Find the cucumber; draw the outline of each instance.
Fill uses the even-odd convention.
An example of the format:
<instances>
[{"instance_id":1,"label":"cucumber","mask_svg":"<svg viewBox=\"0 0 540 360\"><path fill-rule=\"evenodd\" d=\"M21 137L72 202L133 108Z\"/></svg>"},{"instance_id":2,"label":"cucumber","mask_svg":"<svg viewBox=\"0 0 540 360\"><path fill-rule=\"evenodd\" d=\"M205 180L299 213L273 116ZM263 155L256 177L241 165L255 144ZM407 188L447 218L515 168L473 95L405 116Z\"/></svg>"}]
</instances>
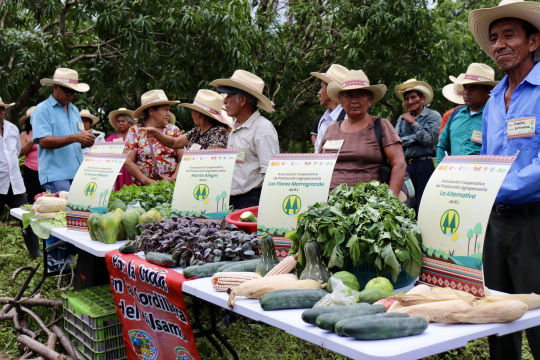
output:
<instances>
[{"instance_id":1,"label":"cucumber","mask_svg":"<svg viewBox=\"0 0 540 360\"><path fill-rule=\"evenodd\" d=\"M257 260L254 260L235 262L234 265L227 267L226 270L228 272L255 272L256 268L258 265L260 261L260 259L255 259Z\"/></svg>"},{"instance_id":2,"label":"cucumber","mask_svg":"<svg viewBox=\"0 0 540 360\"><path fill-rule=\"evenodd\" d=\"M318 316L326 313L330 313L337 312L341 310L347 311L348 310L369 308L371 305L364 303L358 303L352 305L342 306L320 307L309 309L303 312L301 316L303 321L307 323L312 325L316 325L316 320Z\"/></svg>"},{"instance_id":3,"label":"cucumber","mask_svg":"<svg viewBox=\"0 0 540 360\"><path fill-rule=\"evenodd\" d=\"M271 310L290 309L310 308L323 297L329 293L325 290L315 289L292 289L290 290L276 290L262 296L259 301L262 309L267 311Z\"/></svg>"},{"instance_id":4,"label":"cucumber","mask_svg":"<svg viewBox=\"0 0 540 360\"><path fill-rule=\"evenodd\" d=\"M218 268L217 272L222 272L226 271L228 272L230 271L225 269L228 269L230 267L243 264L243 265L247 265L251 263L255 262L259 263L260 259L256 259L254 260L250 260L230 262L226 264L225 264L219 268Z\"/></svg>"},{"instance_id":5,"label":"cucumber","mask_svg":"<svg viewBox=\"0 0 540 360\"><path fill-rule=\"evenodd\" d=\"M119 252L123 254L132 254L137 252L139 250L137 250L135 242L130 240L124 244L119 248Z\"/></svg>"},{"instance_id":6,"label":"cucumber","mask_svg":"<svg viewBox=\"0 0 540 360\"><path fill-rule=\"evenodd\" d=\"M358 317L344 319L339 321L335 326L335 331L338 336L347 336L343 332L343 327L348 324L353 323L361 322L367 319L378 318L405 318L410 316L408 314L398 313L381 313L377 314Z\"/></svg>"},{"instance_id":7,"label":"cucumber","mask_svg":"<svg viewBox=\"0 0 540 360\"><path fill-rule=\"evenodd\" d=\"M150 263L161 266L166 267L173 267L177 266L177 262L173 257L171 254L167 254L155 252L148 252L145 256L145 260Z\"/></svg>"},{"instance_id":8,"label":"cucumber","mask_svg":"<svg viewBox=\"0 0 540 360\"><path fill-rule=\"evenodd\" d=\"M230 262L229 261L225 262L207 263L201 265L197 265L186 267L183 271L184 277L189 278L197 277L200 278L205 277L209 277L216 273L219 268L225 264Z\"/></svg>"},{"instance_id":9,"label":"cucumber","mask_svg":"<svg viewBox=\"0 0 540 360\"><path fill-rule=\"evenodd\" d=\"M358 317L366 315L370 315L378 313L382 313L386 312L386 307L382 305L373 305L366 308L360 309L348 310L341 310L337 312L323 314L317 317L316 323L317 327L325 330L334 331L335 327L335 324L341 320L354 317Z\"/></svg>"},{"instance_id":10,"label":"cucumber","mask_svg":"<svg viewBox=\"0 0 540 360\"><path fill-rule=\"evenodd\" d=\"M427 329L428 325L427 321L425 319L418 317L414 317L410 318L397 318L375 319L367 319L361 322L351 323L344 326L343 333L348 336L361 340L377 340L397 338L421 334Z\"/></svg>"}]
</instances>

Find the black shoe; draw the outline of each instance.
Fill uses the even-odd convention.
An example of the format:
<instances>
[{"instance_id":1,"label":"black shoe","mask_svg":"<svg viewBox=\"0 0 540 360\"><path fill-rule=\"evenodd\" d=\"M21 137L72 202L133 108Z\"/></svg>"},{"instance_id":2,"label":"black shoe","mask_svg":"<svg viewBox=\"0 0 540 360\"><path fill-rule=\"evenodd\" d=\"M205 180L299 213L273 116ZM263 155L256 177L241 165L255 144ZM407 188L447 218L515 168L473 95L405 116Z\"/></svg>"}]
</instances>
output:
<instances>
[{"instance_id":1,"label":"black shoe","mask_svg":"<svg viewBox=\"0 0 540 360\"><path fill-rule=\"evenodd\" d=\"M31 229L29 226L27 229L22 230L24 242L25 242L26 247L29 252L31 257L35 258L44 256L43 255L39 246L39 239Z\"/></svg>"}]
</instances>

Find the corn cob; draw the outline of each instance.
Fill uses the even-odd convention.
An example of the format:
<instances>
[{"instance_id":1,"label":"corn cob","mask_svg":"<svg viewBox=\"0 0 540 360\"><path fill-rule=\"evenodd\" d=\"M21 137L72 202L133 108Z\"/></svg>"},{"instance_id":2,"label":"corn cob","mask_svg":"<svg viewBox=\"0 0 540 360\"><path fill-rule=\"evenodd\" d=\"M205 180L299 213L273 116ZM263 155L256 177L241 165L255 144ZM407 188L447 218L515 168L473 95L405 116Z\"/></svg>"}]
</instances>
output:
<instances>
[{"instance_id":1,"label":"corn cob","mask_svg":"<svg viewBox=\"0 0 540 360\"><path fill-rule=\"evenodd\" d=\"M527 312L528 308L526 304L518 300L506 300L504 301L498 301L479 306L475 306L468 309L461 310L434 317L434 321L447 324L468 323L478 324L491 323L498 323L511 322L519 319Z\"/></svg>"},{"instance_id":2,"label":"corn cob","mask_svg":"<svg viewBox=\"0 0 540 360\"><path fill-rule=\"evenodd\" d=\"M226 291L233 290L243 283L250 280L262 278L259 274L252 272L218 272L213 275L211 279L213 286L216 291Z\"/></svg>"},{"instance_id":3,"label":"corn cob","mask_svg":"<svg viewBox=\"0 0 540 360\"><path fill-rule=\"evenodd\" d=\"M509 300L516 300L524 302L528 307L529 310L540 308L540 295L532 293L533 294L514 294L504 295L488 296L480 300L476 305L480 306L481 305L485 305L491 303Z\"/></svg>"},{"instance_id":4,"label":"corn cob","mask_svg":"<svg viewBox=\"0 0 540 360\"><path fill-rule=\"evenodd\" d=\"M284 259L268 272L265 276L266 277L282 274L287 274L291 272L295 267L297 263L297 260L298 254L291 256L289 256Z\"/></svg>"},{"instance_id":5,"label":"corn cob","mask_svg":"<svg viewBox=\"0 0 540 360\"><path fill-rule=\"evenodd\" d=\"M237 288L230 292L228 303L228 305L231 309L234 305L234 300L236 296L244 296L248 297L256 291L261 288L269 285L282 282L293 281L298 281L297 275L292 274L282 274L274 276L256 279L248 281L237 287Z\"/></svg>"},{"instance_id":6,"label":"corn cob","mask_svg":"<svg viewBox=\"0 0 540 360\"><path fill-rule=\"evenodd\" d=\"M427 322L433 322L434 317L443 315L458 311L470 309L472 306L464 300L451 300L449 301L441 301L410 306L394 309L389 309L388 313L389 312L403 313L407 314L411 317L420 317L424 318Z\"/></svg>"}]
</instances>

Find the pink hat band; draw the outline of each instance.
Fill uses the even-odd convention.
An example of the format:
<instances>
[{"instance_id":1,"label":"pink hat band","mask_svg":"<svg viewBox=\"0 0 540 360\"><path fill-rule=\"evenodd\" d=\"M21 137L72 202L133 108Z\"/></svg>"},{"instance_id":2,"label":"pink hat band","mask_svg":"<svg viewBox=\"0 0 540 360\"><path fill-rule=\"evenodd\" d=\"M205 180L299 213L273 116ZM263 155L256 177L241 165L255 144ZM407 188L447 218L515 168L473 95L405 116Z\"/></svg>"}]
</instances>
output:
<instances>
[{"instance_id":1,"label":"pink hat band","mask_svg":"<svg viewBox=\"0 0 540 360\"><path fill-rule=\"evenodd\" d=\"M456 94L461 96L464 95L464 91L459 91L454 88L453 87L453 92Z\"/></svg>"},{"instance_id":2,"label":"pink hat band","mask_svg":"<svg viewBox=\"0 0 540 360\"><path fill-rule=\"evenodd\" d=\"M351 85L357 85L366 86L370 86L370 84L368 81L360 80L348 80L350 81L346 81L340 86L343 88L344 88Z\"/></svg>"},{"instance_id":3,"label":"pink hat band","mask_svg":"<svg viewBox=\"0 0 540 360\"><path fill-rule=\"evenodd\" d=\"M74 79L61 78L55 77L54 76L53 80L56 81L68 83L74 84L78 84L78 80Z\"/></svg>"},{"instance_id":4,"label":"pink hat band","mask_svg":"<svg viewBox=\"0 0 540 360\"><path fill-rule=\"evenodd\" d=\"M470 74L466 74L464 78L467 80L482 81L494 81L494 79L486 78L475 75Z\"/></svg>"},{"instance_id":5,"label":"pink hat band","mask_svg":"<svg viewBox=\"0 0 540 360\"><path fill-rule=\"evenodd\" d=\"M193 104L205 110L214 115L221 116L220 112L217 111L212 108L209 107L195 100Z\"/></svg>"},{"instance_id":6,"label":"pink hat band","mask_svg":"<svg viewBox=\"0 0 540 360\"><path fill-rule=\"evenodd\" d=\"M244 85L257 92L257 93L261 93L262 92L258 90L247 83L232 77L231 76L230 80L240 83Z\"/></svg>"}]
</instances>

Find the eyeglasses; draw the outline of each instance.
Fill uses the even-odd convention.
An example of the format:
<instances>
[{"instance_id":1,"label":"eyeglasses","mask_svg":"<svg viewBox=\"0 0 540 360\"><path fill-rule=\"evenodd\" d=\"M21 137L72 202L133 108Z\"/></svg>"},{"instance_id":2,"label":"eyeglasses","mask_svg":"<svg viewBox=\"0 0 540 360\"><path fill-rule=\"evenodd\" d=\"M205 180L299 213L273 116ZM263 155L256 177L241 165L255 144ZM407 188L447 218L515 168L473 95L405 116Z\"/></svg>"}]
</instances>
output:
<instances>
[{"instance_id":1,"label":"eyeglasses","mask_svg":"<svg viewBox=\"0 0 540 360\"><path fill-rule=\"evenodd\" d=\"M77 93L78 93L78 92L72 89L62 86L59 85L59 86L62 90L67 96L71 96Z\"/></svg>"}]
</instances>

